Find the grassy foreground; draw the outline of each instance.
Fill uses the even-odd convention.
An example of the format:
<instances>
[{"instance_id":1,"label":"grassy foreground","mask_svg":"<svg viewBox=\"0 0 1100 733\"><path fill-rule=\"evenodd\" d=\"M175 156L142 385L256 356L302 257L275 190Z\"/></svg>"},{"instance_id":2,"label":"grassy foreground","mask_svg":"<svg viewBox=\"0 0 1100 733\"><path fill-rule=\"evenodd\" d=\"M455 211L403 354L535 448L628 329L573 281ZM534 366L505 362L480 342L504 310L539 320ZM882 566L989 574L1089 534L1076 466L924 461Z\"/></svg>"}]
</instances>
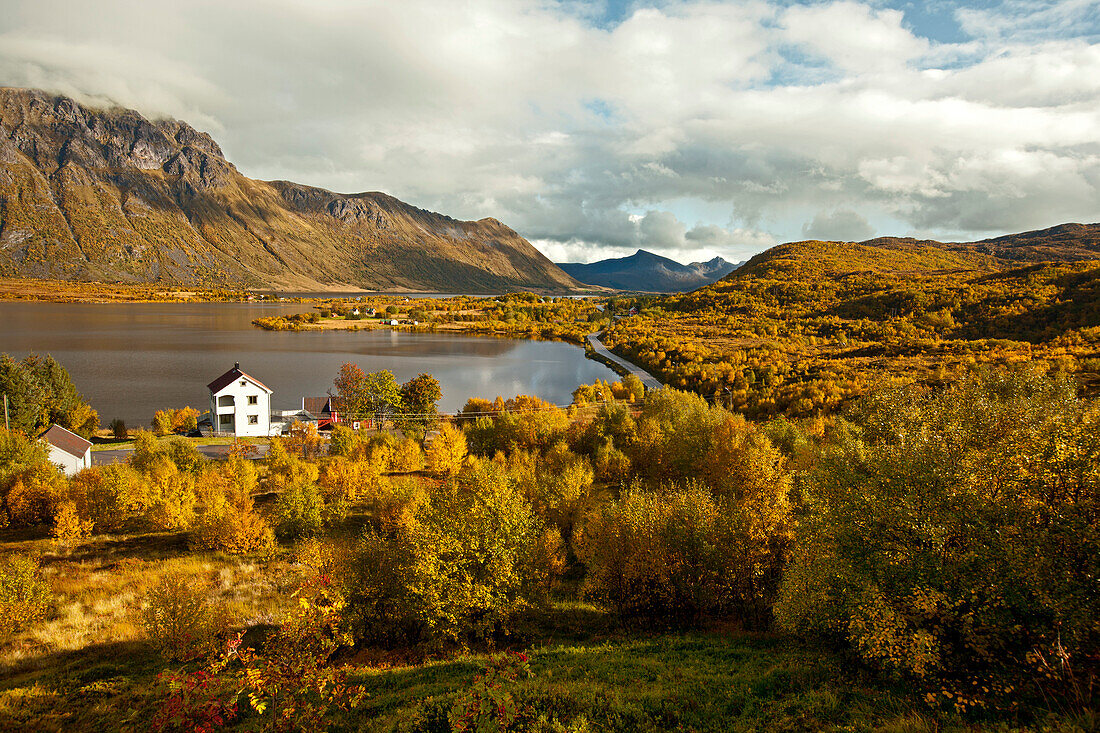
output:
<instances>
[{"instance_id":1,"label":"grassy foreground","mask_svg":"<svg viewBox=\"0 0 1100 733\"><path fill-rule=\"evenodd\" d=\"M532 676L517 683L513 691L521 716L535 719L534 729L619 731L726 730L930 730L937 728L917 699L903 691L878 687L845 670L838 659L791 645L772 637L712 631L646 634L615 632L605 635L577 627L569 640L547 637L529 647ZM362 730L444 730L447 713L484 662L484 657L477 656L388 670L364 670L362 681L369 693L356 723ZM577 618L577 607L558 606L550 616ZM588 620L600 625L598 613ZM543 623L554 625L553 618L544 618Z\"/></svg>"},{"instance_id":2,"label":"grassy foreground","mask_svg":"<svg viewBox=\"0 0 1100 733\"><path fill-rule=\"evenodd\" d=\"M1003 717L988 727L928 708L920 691L862 672L846 658L783 638L718 627L685 631L660 631L623 627L611 614L583 602L563 601L524 617L502 647L528 653L531 675L514 683L512 691L520 715L533 730L616 731L710 730L755 731L868 730L887 731L996 730L1089 730L1088 721L1063 718L1050 726L1013 724ZM32 530L4 530L0 538L3 551L39 552L57 598L58 612L49 623L10 639L0 653L0 730L145 730L165 691L156 676L172 666L148 645L136 615L142 594L167 570L183 570L212 580L211 592L229 607L239 628L250 628L254 640L294 602L288 592L306 571L286 548L267 558L190 552L185 532L103 535L64 547ZM364 687L367 696L352 714L336 722L341 730L388 731L447 731L447 714L486 663L489 649L478 649L430 657L368 648L340 661L348 665L351 681Z\"/></svg>"},{"instance_id":3,"label":"grassy foreground","mask_svg":"<svg viewBox=\"0 0 1100 733\"><path fill-rule=\"evenodd\" d=\"M532 676L516 683L513 693L520 710L545 719L545 730L860 730L915 731L944 729L915 692L887 686L854 670L840 658L773 637L720 629L658 633L624 629L602 610L573 601L527 617L510 645L528 651ZM240 618L249 626L274 620L286 596L278 591L299 573L283 557L262 561L189 554L179 535L98 538L70 551L69 559L48 558L51 577L60 598L60 615L45 628L5 649L0 684L0 730L143 730L158 702L157 674L170 667L147 644L127 608L165 568L186 568L218 577L215 591L231 601ZM339 727L350 730L446 730L447 713L485 663L486 650L423 660L378 650L364 650L348 661L352 680L366 688L366 699ZM8 536L7 548L38 544Z\"/></svg>"}]
</instances>

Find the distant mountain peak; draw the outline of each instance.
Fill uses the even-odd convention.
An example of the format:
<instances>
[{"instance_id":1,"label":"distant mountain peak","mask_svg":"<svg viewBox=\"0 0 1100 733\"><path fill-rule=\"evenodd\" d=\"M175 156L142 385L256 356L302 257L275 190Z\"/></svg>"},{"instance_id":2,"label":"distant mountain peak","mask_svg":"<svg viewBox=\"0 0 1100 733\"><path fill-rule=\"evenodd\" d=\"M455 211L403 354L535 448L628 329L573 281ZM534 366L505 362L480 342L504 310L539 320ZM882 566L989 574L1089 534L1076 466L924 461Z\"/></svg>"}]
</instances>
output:
<instances>
[{"instance_id":1,"label":"distant mountain peak","mask_svg":"<svg viewBox=\"0 0 1100 733\"><path fill-rule=\"evenodd\" d=\"M737 267L718 256L706 263L693 263L685 265L643 249L639 249L632 255L589 263L559 263L559 267L582 283L625 290L652 292L682 292L696 289L716 281Z\"/></svg>"}]
</instances>

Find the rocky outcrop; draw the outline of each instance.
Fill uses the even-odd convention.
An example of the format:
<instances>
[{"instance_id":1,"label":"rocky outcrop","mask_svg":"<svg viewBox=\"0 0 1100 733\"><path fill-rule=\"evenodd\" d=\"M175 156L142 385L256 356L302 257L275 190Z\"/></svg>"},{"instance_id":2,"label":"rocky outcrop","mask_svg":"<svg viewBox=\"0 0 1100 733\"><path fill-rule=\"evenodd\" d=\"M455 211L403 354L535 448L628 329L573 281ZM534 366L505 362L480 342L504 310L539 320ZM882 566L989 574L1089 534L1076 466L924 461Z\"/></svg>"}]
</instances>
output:
<instances>
[{"instance_id":1,"label":"rocky outcrop","mask_svg":"<svg viewBox=\"0 0 1100 733\"><path fill-rule=\"evenodd\" d=\"M311 289L345 287L483 292L522 289L569 290L578 284L510 229L493 220L466 222L416 208L382 193L342 194L283 181L266 182L246 178L227 160L218 144L208 135L179 120L149 120L131 109L93 109L69 99L33 90L0 88L0 270L3 274L94 280L161 281L195 285Z\"/></svg>"}]
</instances>

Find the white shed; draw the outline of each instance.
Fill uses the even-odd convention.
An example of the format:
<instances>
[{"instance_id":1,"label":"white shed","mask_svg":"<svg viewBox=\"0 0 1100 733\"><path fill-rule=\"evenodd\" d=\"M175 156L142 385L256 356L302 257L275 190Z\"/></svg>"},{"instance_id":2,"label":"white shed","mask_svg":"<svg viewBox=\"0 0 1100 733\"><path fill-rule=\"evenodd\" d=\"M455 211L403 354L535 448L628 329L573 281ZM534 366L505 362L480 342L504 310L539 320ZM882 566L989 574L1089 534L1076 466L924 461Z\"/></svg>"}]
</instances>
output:
<instances>
[{"instance_id":1,"label":"white shed","mask_svg":"<svg viewBox=\"0 0 1100 733\"><path fill-rule=\"evenodd\" d=\"M239 362L233 368L209 384L212 424L214 430L218 433L228 433L237 436L269 436L271 429L270 419L271 413L270 399L272 391L257 379L241 371Z\"/></svg>"},{"instance_id":2,"label":"white shed","mask_svg":"<svg viewBox=\"0 0 1100 733\"><path fill-rule=\"evenodd\" d=\"M39 437L49 446L49 460L53 463L59 465L66 476L71 476L92 465L91 443L61 426L54 424Z\"/></svg>"}]
</instances>

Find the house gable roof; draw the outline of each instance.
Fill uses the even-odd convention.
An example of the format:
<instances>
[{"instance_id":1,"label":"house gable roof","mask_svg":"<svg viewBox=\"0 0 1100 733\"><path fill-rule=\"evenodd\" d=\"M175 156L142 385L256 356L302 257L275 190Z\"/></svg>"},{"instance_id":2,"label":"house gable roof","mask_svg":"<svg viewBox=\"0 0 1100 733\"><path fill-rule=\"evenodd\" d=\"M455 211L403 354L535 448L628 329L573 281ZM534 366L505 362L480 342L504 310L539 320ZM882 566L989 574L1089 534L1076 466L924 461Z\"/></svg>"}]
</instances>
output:
<instances>
[{"instance_id":1,"label":"house gable roof","mask_svg":"<svg viewBox=\"0 0 1100 733\"><path fill-rule=\"evenodd\" d=\"M322 397L303 397L303 407L304 411L316 417L331 415L332 412L342 410L340 397L330 396Z\"/></svg>"},{"instance_id":2,"label":"house gable roof","mask_svg":"<svg viewBox=\"0 0 1100 733\"><path fill-rule=\"evenodd\" d=\"M242 371L237 363L234 367L207 385L209 390L213 393L216 394L234 382L240 379L247 379L268 393L274 393L271 389L255 378Z\"/></svg>"},{"instance_id":3,"label":"house gable roof","mask_svg":"<svg viewBox=\"0 0 1100 733\"><path fill-rule=\"evenodd\" d=\"M93 444L59 425L54 424L47 430L40 435L48 444L78 458L83 458Z\"/></svg>"}]
</instances>

